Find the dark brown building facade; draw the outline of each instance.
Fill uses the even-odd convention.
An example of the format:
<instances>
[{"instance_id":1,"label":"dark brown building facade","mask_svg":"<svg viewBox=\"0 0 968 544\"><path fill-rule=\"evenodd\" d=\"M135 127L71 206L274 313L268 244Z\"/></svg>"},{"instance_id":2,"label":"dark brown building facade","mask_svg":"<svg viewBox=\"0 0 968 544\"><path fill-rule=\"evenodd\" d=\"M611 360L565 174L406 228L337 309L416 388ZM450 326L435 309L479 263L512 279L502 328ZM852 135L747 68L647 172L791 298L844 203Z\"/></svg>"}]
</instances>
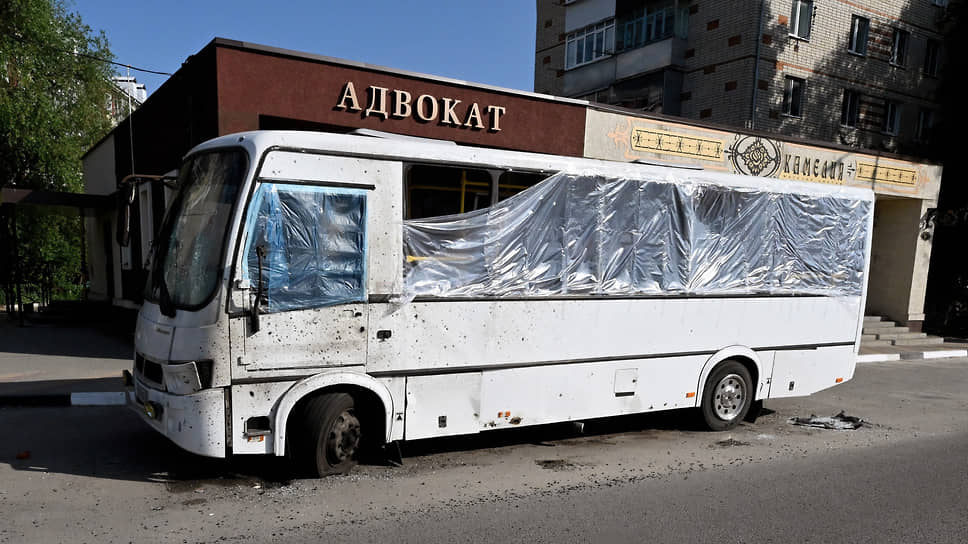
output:
<instances>
[{"instance_id":1,"label":"dark brown building facade","mask_svg":"<svg viewBox=\"0 0 968 544\"><path fill-rule=\"evenodd\" d=\"M261 129L322 131L340 133L363 129L455 142L468 145L562 155L583 156L586 103L351 62L320 56L217 38L186 60L177 72L83 158L87 193L112 196L128 174L163 175L175 171L185 153L198 144L221 135ZM162 183L140 185L131 217L132 235L128 246L118 248L114 242L118 220L115 215L86 219L92 298L137 305L144 278L143 262L147 257L152 233L160 224L168 198Z\"/></svg>"}]
</instances>

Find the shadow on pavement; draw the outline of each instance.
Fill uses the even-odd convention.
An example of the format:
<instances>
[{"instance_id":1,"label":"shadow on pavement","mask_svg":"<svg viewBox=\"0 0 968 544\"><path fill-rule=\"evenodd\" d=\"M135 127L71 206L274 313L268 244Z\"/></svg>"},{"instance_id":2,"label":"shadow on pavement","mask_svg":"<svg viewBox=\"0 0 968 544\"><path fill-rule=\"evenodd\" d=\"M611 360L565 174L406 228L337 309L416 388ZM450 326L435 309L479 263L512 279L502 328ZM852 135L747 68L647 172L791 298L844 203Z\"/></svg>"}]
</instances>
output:
<instances>
[{"instance_id":1,"label":"shadow on pavement","mask_svg":"<svg viewBox=\"0 0 968 544\"><path fill-rule=\"evenodd\" d=\"M221 459L203 457L184 451L143 423L134 412L125 407L56 407L0 408L0 433L9 438L0 445L0 465L7 464L15 471L50 472L100 478L159 483L174 493L191 491L203 485L248 486L274 487L287 484L293 477L285 458L273 456L240 456ZM696 431L694 414L687 409L662 413L638 415L588 421L581 425L570 423L491 431L469 436L412 441L402 444L403 459L450 452L501 448L518 445L550 445L554 442L577 439L607 442L607 435L665 430ZM371 464L383 464L382 458Z\"/></svg>"},{"instance_id":2,"label":"shadow on pavement","mask_svg":"<svg viewBox=\"0 0 968 544\"><path fill-rule=\"evenodd\" d=\"M8 465L15 471L67 474L97 478L163 483L171 492L191 491L201 484L210 485L222 482L228 485L259 483L269 487L286 482L289 477L284 460L269 456L243 456L227 459L208 458L186 452L147 426L128 407L52 407L0 408L0 433L7 437L0 446L0 465Z\"/></svg>"},{"instance_id":3,"label":"shadow on pavement","mask_svg":"<svg viewBox=\"0 0 968 544\"><path fill-rule=\"evenodd\" d=\"M488 449L528 444L537 445L551 445L550 442L575 439L605 438L606 435L664 430L677 430L687 432L700 432L701 428L697 423L694 410L684 409L662 412L630 415L590 420L486 431L481 434L418 440L403 443L401 447L404 458L441 453L467 450Z\"/></svg>"},{"instance_id":4,"label":"shadow on pavement","mask_svg":"<svg viewBox=\"0 0 968 544\"><path fill-rule=\"evenodd\" d=\"M0 352L43 355L103 358L130 358L132 354L133 336L136 319L136 311L95 302L72 302L60 301L41 312L28 312L24 314L24 326L20 326L19 314L7 314L0 309Z\"/></svg>"},{"instance_id":5,"label":"shadow on pavement","mask_svg":"<svg viewBox=\"0 0 968 544\"><path fill-rule=\"evenodd\" d=\"M9 320L0 318L0 352L9 353L93 358L132 358L133 341L129 335L119 330L111 329L106 323L96 326L77 324L32 324L21 328Z\"/></svg>"},{"instance_id":6,"label":"shadow on pavement","mask_svg":"<svg viewBox=\"0 0 968 544\"><path fill-rule=\"evenodd\" d=\"M0 382L0 406L44 406L51 402L65 405L69 404L69 394L79 392L119 392L123 390L122 380L119 372L118 377L87 378ZM61 399L50 399L56 397L65 397Z\"/></svg>"}]
</instances>

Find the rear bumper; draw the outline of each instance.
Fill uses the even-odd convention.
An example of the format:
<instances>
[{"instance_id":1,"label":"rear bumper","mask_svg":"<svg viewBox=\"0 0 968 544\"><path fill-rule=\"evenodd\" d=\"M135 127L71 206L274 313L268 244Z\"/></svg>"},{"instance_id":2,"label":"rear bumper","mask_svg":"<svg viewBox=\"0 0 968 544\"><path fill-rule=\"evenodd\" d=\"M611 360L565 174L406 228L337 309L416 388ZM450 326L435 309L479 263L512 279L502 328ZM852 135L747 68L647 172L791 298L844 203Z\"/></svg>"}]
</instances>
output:
<instances>
[{"instance_id":1,"label":"rear bumper","mask_svg":"<svg viewBox=\"0 0 968 544\"><path fill-rule=\"evenodd\" d=\"M128 406L141 416L147 424L185 450L203 456L222 458L226 456L226 411L225 389L220 388L206 389L187 395L175 395L146 387L135 375L132 387L128 389Z\"/></svg>"}]
</instances>

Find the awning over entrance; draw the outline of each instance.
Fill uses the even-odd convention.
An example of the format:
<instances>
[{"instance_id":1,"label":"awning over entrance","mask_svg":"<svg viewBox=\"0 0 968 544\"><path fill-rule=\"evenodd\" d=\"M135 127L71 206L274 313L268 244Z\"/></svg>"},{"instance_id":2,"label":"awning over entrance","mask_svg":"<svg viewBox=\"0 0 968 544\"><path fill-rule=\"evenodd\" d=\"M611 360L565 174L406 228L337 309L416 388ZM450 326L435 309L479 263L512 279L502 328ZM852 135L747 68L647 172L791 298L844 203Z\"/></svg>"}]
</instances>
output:
<instances>
[{"instance_id":1,"label":"awning over entrance","mask_svg":"<svg viewBox=\"0 0 968 544\"><path fill-rule=\"evenodd\" d=\"M99 211L111 209L116 205L114 199L110 196L50 191L23 189L3 188L0 192L0 204L9 204L35 206L71 208L79 209L83 215L92 215Z\"/></svg>"}]
</instances>

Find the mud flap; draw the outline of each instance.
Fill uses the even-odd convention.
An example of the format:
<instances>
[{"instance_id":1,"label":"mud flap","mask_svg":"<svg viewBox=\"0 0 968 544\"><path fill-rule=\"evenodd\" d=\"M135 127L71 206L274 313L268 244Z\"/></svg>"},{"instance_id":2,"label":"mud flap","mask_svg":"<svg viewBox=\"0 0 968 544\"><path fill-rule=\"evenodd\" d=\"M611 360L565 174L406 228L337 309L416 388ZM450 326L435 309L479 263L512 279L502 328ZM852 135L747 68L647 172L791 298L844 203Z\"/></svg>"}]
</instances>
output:
<instances>
[{"instance_id":1,"label":"mud flap","mask_svg":"<svg viewBox=\"0 0 968 544\"><path fill-rule=\"evenodd\" d=\"M393 441L386 443L383 447L385 460L388 465L398 467L403 465L402 452L399 441Z\"/></svg>"}]
</instances>

